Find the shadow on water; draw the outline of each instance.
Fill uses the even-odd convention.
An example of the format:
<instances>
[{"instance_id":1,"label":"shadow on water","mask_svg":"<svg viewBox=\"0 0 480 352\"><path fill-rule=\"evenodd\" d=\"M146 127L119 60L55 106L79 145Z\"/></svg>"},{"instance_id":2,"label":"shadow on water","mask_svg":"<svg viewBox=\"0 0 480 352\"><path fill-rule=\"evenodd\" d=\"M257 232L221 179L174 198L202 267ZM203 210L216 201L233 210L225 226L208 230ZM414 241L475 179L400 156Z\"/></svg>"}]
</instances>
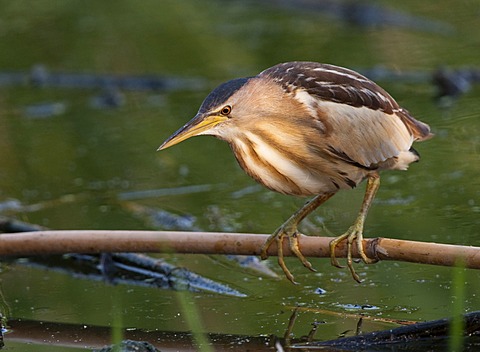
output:
<instances>
[{"instance_id":1,"label":"shadow on water","mask_svg":"<svg viewBox=\"0 0 480 352\"><path fill-rule=\"evenodd\" d=\"M440 351L448 349L449 326L450 321L446 319L409 325L402 327L362 334L361 330L362 318L358 320L355 336L345 337L340 336L335 340L321 341L316 340L315 335L321 334L322 322L314 322L308 335L298 338L291 338L290 334L298 312L295 310L290 318L289 325L283 336L244 336L232 334L205 333L208 342L217 351L229 350L234 351L244 351L248 350L265 351L288 349L335 351L422 351L426 349ZM36 344L46 344L94 349L103 348L109 344L111 340L112 327L106 327L47 322L19 319L11 319L7 322L8 326L7 335L9 341ZM150 331L139 329L124 329L122 333L122 339L132 341L139 341L150 344L161 351L168 350L195 350L199 348L191 332L166 331ZM480 319L479 312L472 312L464 317L465 325L465 335L462 342L463 350L472 351L480 346Z\"/></svg>"}]
</instances>

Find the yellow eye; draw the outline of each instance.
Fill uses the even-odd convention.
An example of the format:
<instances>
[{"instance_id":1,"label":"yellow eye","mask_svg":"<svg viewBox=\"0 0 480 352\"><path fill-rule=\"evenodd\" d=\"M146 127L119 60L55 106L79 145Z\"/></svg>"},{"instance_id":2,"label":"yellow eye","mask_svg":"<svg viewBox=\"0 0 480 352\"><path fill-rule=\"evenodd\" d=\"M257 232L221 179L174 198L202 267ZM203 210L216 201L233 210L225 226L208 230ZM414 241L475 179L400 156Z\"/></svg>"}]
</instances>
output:
<instances>
[{"instance_id":1,"label":"yellow eye","mask_svg":"<svg viewBox=\"0 0 480 352\"><path fill-rule=\"evenodd\" d=\"M220 112L221 112L222 115L227 116L230 114L232 109L231 106L227 105L223 107Z\"/></svg>"}]
</instances>

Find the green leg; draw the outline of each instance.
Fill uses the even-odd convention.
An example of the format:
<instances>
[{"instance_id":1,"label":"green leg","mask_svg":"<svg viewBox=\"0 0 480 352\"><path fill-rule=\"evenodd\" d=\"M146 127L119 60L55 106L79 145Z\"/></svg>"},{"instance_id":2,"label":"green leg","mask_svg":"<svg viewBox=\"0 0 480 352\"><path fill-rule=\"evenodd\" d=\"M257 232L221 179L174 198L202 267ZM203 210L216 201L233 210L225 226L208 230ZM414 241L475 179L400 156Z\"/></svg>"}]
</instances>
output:
<instances>
[{"instance_id":1,"label":"green leg","mask_svg":"<svg viewBox=\"0 0 480 352\"><path fill-rule=\"evenodd\" d=\"M363 261L368 264L376 262L376 260L367 257L363 248L363 233L364 223L369 209L372 203L376 193L380 185L380 176L376 172L368 177L365 196L359 213L354 223L347 231L347 232L331 241L330 245L331 259L332 265L342 268L335 256L335 248L340 242L346 239L347 241L347 265L353 277L358 282L362 282L356 273L353 266L352 251L352 244L355 242L357 246L357 250Z\"/></svg>"},{"instance_id":2,"label":"green leg","mask_svg":"<svg viewBox=\"0 0 480 352\"><path fill-rule=\"evenodd\" d=\"M312 271L315 271L310 262L302 254L299 247L297 226L303 219L336 193L325 193L317 196L308 202L300 209L295 213L269 237L261 248L261 257L264 261L268 256L267 251L273 242L277 242L278 254L278 263L289 280L293 283L295 283L294 278L284 262L283 249L283 240L286 235L289 241L289 246L291 250L299 259L305 267Z\"/></svg>"}]
</instances>

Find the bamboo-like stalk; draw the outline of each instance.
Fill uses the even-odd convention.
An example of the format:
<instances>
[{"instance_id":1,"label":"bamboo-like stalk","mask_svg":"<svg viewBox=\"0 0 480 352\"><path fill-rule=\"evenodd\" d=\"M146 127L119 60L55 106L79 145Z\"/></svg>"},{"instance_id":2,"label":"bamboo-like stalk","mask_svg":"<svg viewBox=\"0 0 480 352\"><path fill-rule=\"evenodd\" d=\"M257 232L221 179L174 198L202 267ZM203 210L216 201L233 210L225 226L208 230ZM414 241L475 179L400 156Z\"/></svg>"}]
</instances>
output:
<instances>
[{"instance_id":1,"label":"bamboo-like stalk","mask_svg":"<svg viewBox=\"0 0 480 352\"><path fill-rule=\"evenodd\" d=\"M181 253L214 254L259 255L260 248L269 235L236 233L188 232L150 231L68 230L57 230L55 231L40 231L4 234L0 235L0 256L22 256L73 253L130 252L158 252ZM480 247L464 246L391 239L385 238L364 239L364 247L368 256L380 260L390 260L447 266L452 266L460 262L467 268L480 269ZM330 257L329 244L332 238L328 237L300 236L299 241L303 254L308 257ZM346 257L346 247L343 242L336 248L336 257ZM284 256L293 256L288 245L284 240ZM272 256L278 255L275 243L269 249L268 254ZM356 252L354 247L354 256L358 257Z\"/></svg>"}]
</instances>

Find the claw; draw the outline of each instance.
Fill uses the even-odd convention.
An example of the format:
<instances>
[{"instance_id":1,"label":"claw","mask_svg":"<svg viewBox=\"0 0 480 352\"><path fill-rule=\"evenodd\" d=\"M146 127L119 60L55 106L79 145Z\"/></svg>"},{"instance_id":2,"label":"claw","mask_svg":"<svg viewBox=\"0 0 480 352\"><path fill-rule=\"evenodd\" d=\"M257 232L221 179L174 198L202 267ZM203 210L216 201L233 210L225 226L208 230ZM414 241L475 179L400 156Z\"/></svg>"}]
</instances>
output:
<instances>
[{"instance_id":1,"label":"claw","mask_svg":"<svg viewBox=\"0 0 480 352\"><path fill-rule=\"evenodd\" d=\"M338 261L335 255L335 250L339 243L349 236L346 234L345 234L338 237L337 237L330 242L330 253L331 265L336 267L339 268L345 268L345 266L341 265Z\"/></svg>"},{"instance_id":2,"label":"claw","mask_svg":"<svg viewBox=\"0 0 480 352\"><path fill-rule=\"evenodd\" d=\"M283 240L286 235L288 237L290 250L294 253L305 267L314 272L316 271L308 260L304 256L300 251L298 238L297 225L310 213L327 200L332 197L335 193L326 193L317 196L307 203L295 213L281 226L270 236L262 246L260 250L260 256L263 261L268 257L267 251L274 241L276 241L278 254L278 264L282 269L288 280L295 284L294 277L285 264L283 252Z\"/></svg>"},{"instance_id":3,"label":"claw","mask_svg":"<svg viewBox=\"0 0 480 352\"><path fill-rule=\"evenodd\" d=\"M336 238L330 242L331 264L336 267L340 268L344 268L344 266L340 265L335 255L335 250L339 243L346 239L347 242L347 267L351 273L354 280L360 283L361 281L353 266L352 247L352 243L359 238L357 231L352 231L353 225L346 233ZM363 252L363 246L362 249Z\"/></svg>"},{"instance_id":4,"label":"claw","mask_svg":"<svg viewBox=\"0 0 480 352\"><path fill-rule=\"evenodd\" d=\"M278 263L279 265L282 269L288 280L294 284L298 284L295 282L294 277L289 270L284 261L283 250L283 237L285 236L285 232L281 231L273 238L277 240L278 256Z\"/></svg>"},{"instance_id":5,"label":"claw","mask_svg":"<svg viewBox=\"0 0 480 352\"><path fill-rule=\"evenodd\" d=\"M277 232L276 232L270 236L262 246L261 249L260 256L262 260L266 260L268 258L268 254L267 253L268 249L271 245L276 239Z\"/></svg>"},{"instance_id":6,"label":"claw","mask_svg":"<svg viewBox=\"0 0 480 352\"><path fill-rule=\"evenodd\" d=\"M289 236L289 242L290 248L292 251L297 257L302 262L303 266L313 272L316 272L312 265L304 256L301 252L299 246L298 236L299 232L295 232L292 236Z\"/></svg>"},{"instance_id":7,"label":"claw","mask_svg":"<svg viewBox=\"0 0 480 352\"><path fill-rule=\"evenodd\" d=\"M335 256L335 249L341 241L346 240L347 242L347 266L351 273L354 280L360 283L361 280L354 268L353 263L355 262L352 255L352 246L355 241L357 247L357 251L364 263L371 264L377 262L377 260L368 257L365 253L363 246L363 232L362 234L363 223L359 222L350 227L348 231L344 234L336 238L330 242L331 260L332 265L340 268L344 268L339 263Z\"/></svg>"},{"instance_id":8,"label":"claw","mask_svg":"<svg viewBox=\"0 0 480 352\"><path fill-rule=\"evenodd\" d=\"M347 238L347 265L349 269L354 280L360 283L362 282L360 278L356 272L353 266L352 249L352 245L353 241L357 240L357 246L358 244L358 239L360 239L360 247L362 247L362 253L363 251L363 247L361 242L362 240L361 231L359 234L354 231L354 232L350 234Z\"/></svg>"},{"instance_id":9,"label":"claw","mask_svg":"<svg viewBox=\"0 0 480 352\"><path fill-rule=\"evenodd\" d=\"M314 270L310 262L304 257L299 248L298 238L296 230L287 230L288 227L284 224L271 235L266 241L261 248L261 254L260 254L262 261L268 257L267 251L271 244L275 241L277 245L278 257L278 263L288 280L294 284L297 284L294 279L284 260L283 247L283 240L286 235L289 239L289 245L292 252L297 256L304 266L308 268L313 271Z\"/></svg>"}]
</instances>

